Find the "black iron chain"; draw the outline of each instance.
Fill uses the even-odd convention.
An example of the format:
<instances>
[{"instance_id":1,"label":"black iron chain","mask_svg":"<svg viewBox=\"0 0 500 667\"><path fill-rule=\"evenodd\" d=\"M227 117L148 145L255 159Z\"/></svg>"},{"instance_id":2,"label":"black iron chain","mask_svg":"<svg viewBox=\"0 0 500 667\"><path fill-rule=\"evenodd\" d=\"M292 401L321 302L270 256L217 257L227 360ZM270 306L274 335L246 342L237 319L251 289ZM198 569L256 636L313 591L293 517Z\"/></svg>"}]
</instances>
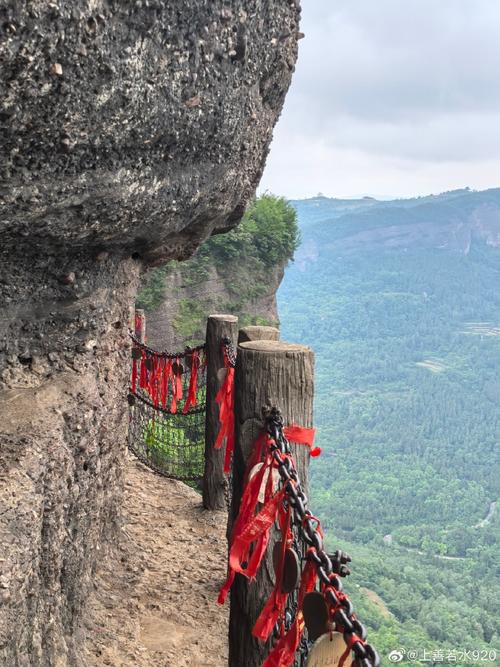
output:
<instances>
[{"instance_id":1,"label":"black iron chain","mask_svg":"<svg viewBox=\"0 0 500 667\"><path fill-rule=\"evenodd\" d=\"M325 596L328 603L336 609L333 617L336 627L342 634L347 645L352 645L356 667L380 667L380 657L374 648L365 641L367 634L365 628L355 616L352 603L343 592L343 586L340 578L349 574L347 564L351 559L347 554L339 550L329 556L324 547L322 535L318 529L318 522L308 508L308 500L302 489L298 473L290 456L291 452L290 444L284 434L284 422L280 411L275 407L263 409L266 430L273 442L271 448L285 491L287 499L294 511L294 521L298 526L301 537L312 550L308 552L316 567L320 582L325 586ZM356 636L362 641L357 641Z\"/></svg>"},{"instance_id":2,"label":"black iron chain","mask_svg":"<svg viewBox=\"0 0 500 667\"><path fill-rule=\"evenodd\" d=\"M229 337L225 336L222 339L222 347L226 365L231 368L234 368L236 364L236 356L237 354L236 349ZM225 477L225 485L224 492L227 511L229 512L232 500L233 485L232 466L231 464L230 472Z\"/></svg>"},{"instance_id":3,"label":"black iron chain","mask_svg":"<svg viewBox=\"0 0 500 667\"><path fill-rule=\"evenodd\" d=\"M205 350L205 343L195 347L186 347L183 352L175 353L164 351L158 351L139 341L135 334L129 331L129 335L133 342L136 347L145 351L145 352L158 357L173 359L180 358L191 354L196 351L200 351Z\"/></svg>"},{"instance_id":4,"label":"black iron chain","mask_svg":"<svg viewBox=\"0 0 500 667\"><path fill-rule=\"evenodd\" d=\"M229 337L222 337L223 352L225 357L230 367L234 368L236 364L236 357L237 355L235 347Z\"/></svg>"}]
</instances>

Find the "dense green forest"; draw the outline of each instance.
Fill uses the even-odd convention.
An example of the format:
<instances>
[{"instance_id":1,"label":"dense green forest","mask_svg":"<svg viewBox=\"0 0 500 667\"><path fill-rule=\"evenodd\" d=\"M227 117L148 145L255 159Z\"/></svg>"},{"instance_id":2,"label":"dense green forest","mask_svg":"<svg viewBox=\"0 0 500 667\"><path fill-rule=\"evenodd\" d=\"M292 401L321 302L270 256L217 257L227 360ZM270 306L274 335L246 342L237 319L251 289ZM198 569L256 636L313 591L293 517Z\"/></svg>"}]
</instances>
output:
<instances>
[{"instance_id":1,"label":"dense green forest","mask_svg":"<svg viewBox=\"0 0 500 667\"><path fill-rule=\"evenodd\" d=\"M353 578L346 584L384 660L392 649L419 650L420 660L412 659L412 665L442 664L455 648L484 651L478 655L457 656L457 664L493 663L492 649L500 650L500 555L498 551L500 482L500 249L489 242L500 223L500 190L477 193L465 190L434 197L392 202L333 200L321 197L296 203L303 240L295 263L287 271L278 295L283 338L310 345L316 351L316 394L315 419L323 454L312 466L312 505L324 524L332 547L340 545L353 555Z\"/></svg>"},{"instance_id":2,"label":"dense green forest","mask_svg":"<svg viewBox=\"0 0 500 667\"><path fill-rule=\"evenodd\" d=\"M496 664L493 651L500 651L500 502L500 337L500 189L480 193L463 190L418 199L380 202L373 199L335 200L322 197L290 203L268 194L253 202L237 230L210 238L188 262L171 262L147 275L137 303L151 312L165 297L165 283L174 270L181 273L180 292L190 292L191 299L178 294L179 309L174 325L183 341L200 342L208 313L217 309L238 314L242 325L253 322L249 306L269 290L270 271L283 267L296 252L278 294L282 338L311 345L316 353L316 391L315 420L323 456L312 461L311 508L321 518L330 547L346 549L353 557L352 576L345 584L386 665L390 651L404 649L409 664ZM225 285L216 305L196 290L210 279Z\"/></svg>"}]
</instances>

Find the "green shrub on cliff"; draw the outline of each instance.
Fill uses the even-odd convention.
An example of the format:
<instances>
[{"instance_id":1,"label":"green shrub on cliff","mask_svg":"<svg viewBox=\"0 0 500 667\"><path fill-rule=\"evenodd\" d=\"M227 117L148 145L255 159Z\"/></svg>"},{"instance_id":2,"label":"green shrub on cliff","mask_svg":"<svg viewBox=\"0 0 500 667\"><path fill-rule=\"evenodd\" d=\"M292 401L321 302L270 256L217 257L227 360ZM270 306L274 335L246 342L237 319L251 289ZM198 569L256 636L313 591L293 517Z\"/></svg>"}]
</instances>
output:
<instances>
[{"instance_id":1,"label":"green shrub on cliff","mask_svg":"<svg viewBox=\"0 0 500 667\"><path fill-rule=\"evenodd\" d=\"M201 246L194 257L182 263L172 261L148 273L138 294L136 306L151 311L159 307L164 299L165 281L166 277L174 267L181 268L185 285L195 284L204 280L210 265L220 269L229 263L243 262L253 272L254 277L276 264L284 266L292 258L300 240L295 209L284 198L269 194L264 194L254 200L249 206L240 224L228 233L212 236ZM247 287L253 287L245 280ZM254 284L253 288L259 287Z\"/></svg>"},{"instance_id":2,"label":"green shrub on cliff","mask_svg":"<svg viewBox=\"0 0 500 667\"><path fill-rule=\"evenodd\" d=\"M198 257L210 257L217 266L226 261L241 258L257 258L268 266L277 263L287 263L292 257L299 244L299 233L295 209L284 198L275 196L271 194L264 194L252 202L238 227L225 234L213 236L199 249Z\"/></svg>"},{"instance_id":3,"label":"green shrub on cliff","mask_svg":"<svg viewBox=\"0 0 500 667\"><path fill-rule=\"evenodd\" d=\"M204 444L203 433L191 432L182 415L176 414L149 421L144 431L144 441L150 460L162 470L174 476L189 476L201 478L203 474L204 454Z\"/></svg>"}]
</instances>

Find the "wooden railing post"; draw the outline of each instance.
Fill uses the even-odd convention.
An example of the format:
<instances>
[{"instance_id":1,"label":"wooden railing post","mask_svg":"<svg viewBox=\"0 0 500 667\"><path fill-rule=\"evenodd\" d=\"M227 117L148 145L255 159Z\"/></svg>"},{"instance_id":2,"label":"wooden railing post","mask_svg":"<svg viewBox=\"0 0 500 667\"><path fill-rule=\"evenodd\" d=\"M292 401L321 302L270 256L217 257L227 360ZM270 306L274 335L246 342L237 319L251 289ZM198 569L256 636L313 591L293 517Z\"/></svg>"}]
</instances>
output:
<instances>
[{"instance_id":1,"label":"wooden railing post","mask_svg":"<svg viewBox=\"0 0 500 667\"><path fill-rule=\"evenodd\" d=\"M205 435L205 466L203 484L203 507L210 510L224 509L226 505L227 482L223 473L224 453L224 448L215 451L214 446L219 430L219 408L215 401L216 396L224 380L224 358L222 346L223 337L229 338L235 346L236 344L238 327L238 318L232 315L217 314L209 316L207 321L206 340L207 368L207 385Z\"/></svg>"},{"instance_id":2,"label":"wooden railing post","mask_svg":"<svg viewBox=\"0 0 500 667\"><path fill-rule=\"evenodd\" d=\"M295 424L306 427L312 427L313 403L313 378L314 356L312 350L303 346L278 341L260 340L241 343L238 347L235 380L235 420L236 438L233 467L233 498L231 512L233 520L237 514L243 489L243 479L246 462L262 426L262 407L266 405L278 407L282 412L286 424ZM273 570L271 552L277 535L272 534L267 556L255 580L250 583L242 575L237 575L231 591L231 600L229 630L229 667L260 667L270 648L253 637L251 633L254 624L273 588ZM307 472L310 452L307 447L299 445L293 448L299 474L307 494Z\"/></svg>"},{"instance_id":3,"label":"wooden railing post","mask_svg":"<svg viewBox=\"0 0 500 667\"><path fill-rule=\"evenodd\" d=\"M279 340L280 336L279 328L268 326L250 325L239 330L238 337L238 344L258 340Z\"/></svg>"}]
</instances>

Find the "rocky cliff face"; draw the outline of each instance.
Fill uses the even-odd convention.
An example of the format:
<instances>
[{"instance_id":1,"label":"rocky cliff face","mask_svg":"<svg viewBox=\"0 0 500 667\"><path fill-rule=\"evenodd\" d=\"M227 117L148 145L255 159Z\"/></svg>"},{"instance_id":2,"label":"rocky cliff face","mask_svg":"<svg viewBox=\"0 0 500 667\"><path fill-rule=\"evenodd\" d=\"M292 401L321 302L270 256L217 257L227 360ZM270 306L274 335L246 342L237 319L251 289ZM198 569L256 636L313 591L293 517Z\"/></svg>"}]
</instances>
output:
<instances>
[{"instance_id":1,"label":"rocky cliff face","mask_svg":"<svg viewBox=\"0 0 500 667\"><path fill-rule=\"evenodd\" d=\"M252 264L247 265L234 262L227 264L223 270L215 266L210 267L208 271L193 281L189 271L185 270L184 263L179 264L165 277L164 299L159 307L146 312L147 343L154 348L161 350L182 350L187 343L192 344L204 341L207 316L211 314L221 312L238 315L240 327L255 324L277 326L279 322L277 309L276 294L284 274L284 266L279 265L262 270L252 270ZM193 264L196 269L195 257L185 265Z\"/></svg>"},{"instance_id":2,"label":"rocky cliff face","mask_svg":"<svg viewBox=\"0 0 500 667\"><path fill-rule=\"evenodd\" d=\"M336 200L323 197L294 202L301 214L304 228L303 234L304 242L297 254L298 263L303 268L317 259L320 252L349 253L358 253L366 250L427 248L467 255L474 244L500 247L500 188L483 191L458 190L439 195L413 199L382 202L370 198L361 200Z\"/></svg>"},{"instance_id":3,"label":"rocky cliff face","mask_svg":"<svg viewBox=\"0 0 500 667\"><path fill-rule=\"evenodd\" d=\"M299 6L295 0L161 1L76 0L72 2L5 0L0 8L0 121L3 141L0 156L0 307L1 447L0 462L0 665L58 667L80 664L81 620L97 559L103 558L119 520L121 468L125 444L125 391L129 357L126 330L139 275L144 266L167 258L185 258L213 231L233 227L260 178L273 127L281 108L296 59Z\"/></svg>"},{"instance_id":4,"label":"rocky cliff face","mask_svg":"<svg viewBox=\"0 0 500 667\"><path fill-rule=\"evenodd\" d=\"M500 246L500 209L493 209L481 207L473 211L469 220L465 221L454 219L436 222L432 221L400 225L391 225L376 227L367 231L355 233L342 239L331 245L331 249L335 251L357 251L368 248L409 248L416 247L441 249L461 254L467 255L474 240L485 243L491 247Z\"/></svg>"}]
</instances>

